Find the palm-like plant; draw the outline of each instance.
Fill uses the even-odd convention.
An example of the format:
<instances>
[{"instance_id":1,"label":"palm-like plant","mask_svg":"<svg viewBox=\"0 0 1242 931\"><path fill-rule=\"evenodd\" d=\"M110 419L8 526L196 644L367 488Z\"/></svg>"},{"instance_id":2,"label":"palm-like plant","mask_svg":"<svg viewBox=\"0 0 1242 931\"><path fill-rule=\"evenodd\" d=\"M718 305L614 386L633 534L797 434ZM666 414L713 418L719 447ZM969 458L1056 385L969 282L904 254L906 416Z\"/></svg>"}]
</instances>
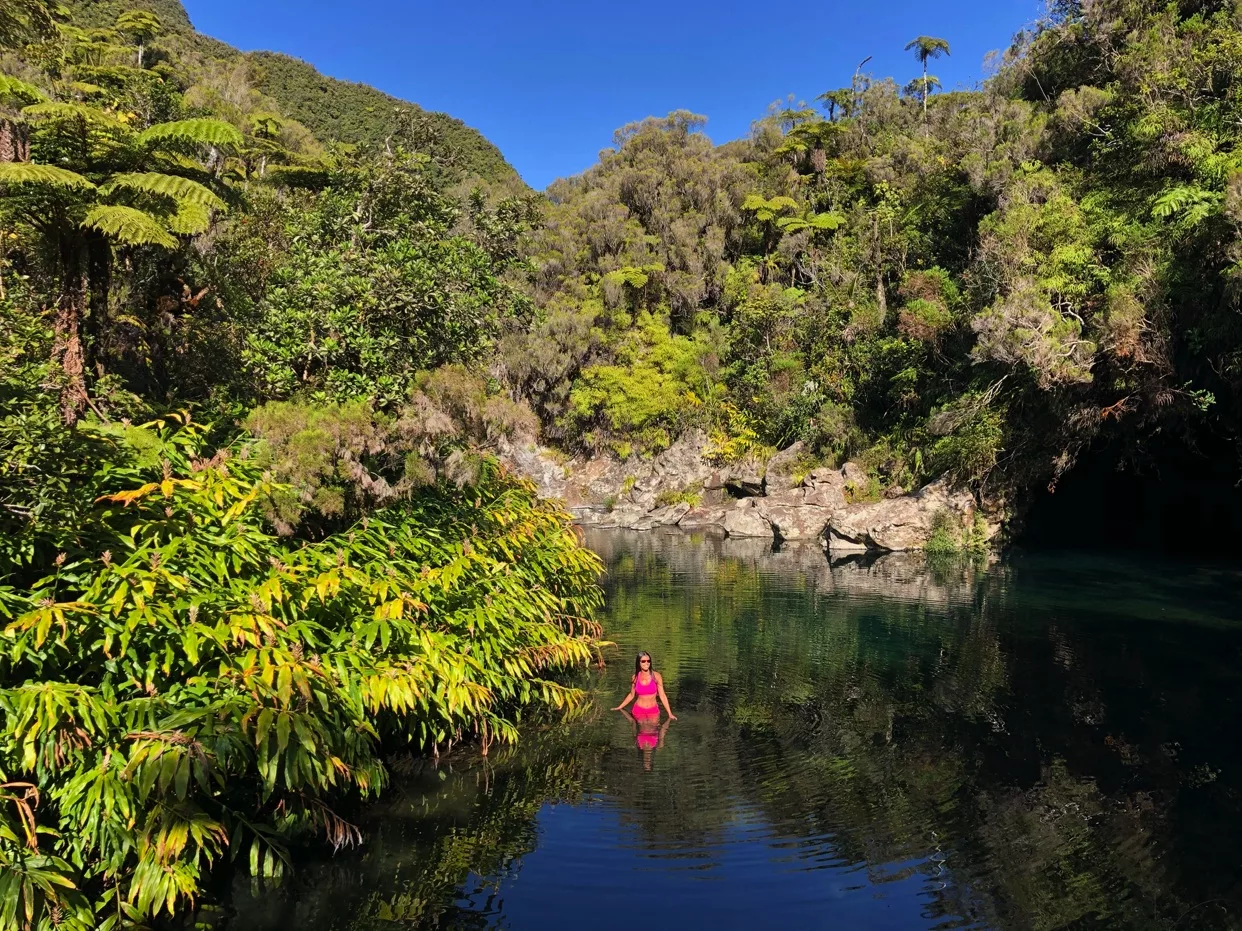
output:
<instances>
[{"instance_id":1,"label":"palm-like plant","mask_svg":"<svg viewBox=\"0 0 1242 931\"><path fill-rule=\"evenodd\" d=\"M29 142L24 119L21 113L22 108L44 99L43 93L37 88L25 82L0 74L0 162L26 161L29 156Z\"/></svg>"},{"instance_id":2,"label":"palm-like plant","mask_svg":"<svg viewBox=\"0 0 1242 931\"><path fill-rule=\"evenodd\" d=\"M945 39L921 35L907 43L905 50L913 50L922 67L923 72L922 85L924 91L922 99L924 123L926 120L927 91L930 87L928 83L927 63L929 59L938 58L942 55L950 55L950 45Z\"/></svg>"},{"instance_id":3,"label":"palm-like plant","mask_svg":"<svg viewBox=\"0 0 1242 931\"><path fill-rule=\"evenodd\" d=\"M929 74L911 81L905 86L906 93L916 96L922 101L925 115L927 98L932 91L941 87L941 83L938 77Z\"/></svg>"},{"instance_id":4,"label":"palm-like plant","mask_svg":"<svg viewBox=\"0 0 1242 931\"><path fill-rule=\"evenodd\" d=\"M828 111L828 118L831 123L836 120L838 110L842 117L847 118L852 115L852 110L854 99L854 87L845 87L825 92L816 98Z\"/></svg>"},{"instance_id":5,"label":"palm-like plant","mask_svg":"<svg viewBox=\"0 0 1242 931\"><path fill-rule=\"evenodd\" d=\"M56 18L65 13L63 6L54 0L0 0L0 46L16 46L53 36L56 31Z\"/></svg>"},{"instance_id":6,"label":"palm-like plant","mask_svg":"<svg viewBox=\"0 0 1242 931\"><path fill-rule=\"evenodd\" d=\"M137 46L136 67L142 68L146 45L163 31L163 26L159 17L152 13L140 10L123 12L116 21L116 30L134 41Z\"/></svg>"},{"instance_id":7,"label":"palm-like plant","mask_svg":"<svg viewBox=\"0 0 1242 931\"><path fill-rule=\"evenodd\" d=\"M0 163L0 209L38 231L58 284L53 359L65 376L60 409L66 422L75 422L89 402L86 388L87 350L83 342L83 325L88 319L97 335L108 319L108 290L115 248L148 246L174 248L179 237L206 230L213 212L225 209L225 204L209 185L216 183L207 165L220 162L220 150L239 146L243 137L232 125L205 118L160 123L139 131L114 114L80 103L45 101L26 106L20 113L31 127L31 152L38 161Z\"/></svg>"}]
</instances>

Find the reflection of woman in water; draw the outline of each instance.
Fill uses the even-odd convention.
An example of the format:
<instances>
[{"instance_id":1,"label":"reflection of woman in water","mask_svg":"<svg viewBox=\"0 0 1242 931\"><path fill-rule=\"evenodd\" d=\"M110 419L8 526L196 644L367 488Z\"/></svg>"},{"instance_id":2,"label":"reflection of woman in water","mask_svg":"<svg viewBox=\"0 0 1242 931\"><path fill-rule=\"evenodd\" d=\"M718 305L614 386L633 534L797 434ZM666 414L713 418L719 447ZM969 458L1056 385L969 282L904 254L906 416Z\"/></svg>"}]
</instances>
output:
<instances>
[{"instance_id":1,"label":"reflection of woman in water","mask_svg":"<svg viewBox=\"0 0 1242 931\"><path fill-rule=\"evenodd\" d=\"M672 712L664 689L662 676L653 670L650 654L644 651L636 656L635 673L628 696L612 710L623 710L633 699L634 703L630 713L635 724L637 746L643 752L644 768L650 770L653 750L662 744L664 735L669 723L677 718ZM657 696L668 715L668 720L660 727L660 712Z\"/></svg>"}]
</instances>

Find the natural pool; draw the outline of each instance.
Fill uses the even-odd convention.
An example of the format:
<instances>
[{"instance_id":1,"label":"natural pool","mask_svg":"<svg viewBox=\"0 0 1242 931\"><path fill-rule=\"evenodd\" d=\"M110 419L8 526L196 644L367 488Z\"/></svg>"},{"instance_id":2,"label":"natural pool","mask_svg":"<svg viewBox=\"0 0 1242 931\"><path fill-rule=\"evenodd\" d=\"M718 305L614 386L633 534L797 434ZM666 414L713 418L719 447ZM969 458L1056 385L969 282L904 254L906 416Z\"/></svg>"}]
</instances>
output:
<instances>
[{"instance_id":1,"label":"natural pool","mask_svg":"<svg viewBox=\"0 0 1242 931\"><path fill-rule=\"evenodd\" d=\"M483 762L468 752L431 764L396 760L393 788L361 817L366 846L302 863L295 878L277 890L234 889L237 929L362 929L404 927L548 929L809 927L887 929L1242 928L1242 571L1076 554L1016 554L994 564L900 556L831 565L817 546L776 551L756 541L711 541L670 534L594 531L587 538L609 566L606 629L619 646L607 668L584 678L598 700L581 720L533 730L518 749ZM624 696L639 648L652 651L677 716L655 749L641 749L629 717L605 710Z\"/></svg>"}]
</instances>

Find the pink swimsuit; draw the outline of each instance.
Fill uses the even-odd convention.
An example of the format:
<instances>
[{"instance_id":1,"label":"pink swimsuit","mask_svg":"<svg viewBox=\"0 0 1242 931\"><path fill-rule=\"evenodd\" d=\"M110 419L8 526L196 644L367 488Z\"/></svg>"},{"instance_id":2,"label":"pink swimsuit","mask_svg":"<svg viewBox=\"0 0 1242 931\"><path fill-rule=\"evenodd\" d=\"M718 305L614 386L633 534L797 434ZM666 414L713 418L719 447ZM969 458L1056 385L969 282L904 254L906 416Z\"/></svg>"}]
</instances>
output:
<instances>
[{"instance_id":1,"label":"pink swimsuit","mask_svg":"<svg viewBox=\"0 0 1242 931\"><path fill-rule=\"evenodd\" d=\"M635 676L634 687L635 696L649 696L653 698L658 694L659 687L653 674L645 685L639 680L639 676ZM647 708L636 703L632 709L635 716L658 716L660 712L658 705L653 704Z\"/></svg>"}]
</instances>

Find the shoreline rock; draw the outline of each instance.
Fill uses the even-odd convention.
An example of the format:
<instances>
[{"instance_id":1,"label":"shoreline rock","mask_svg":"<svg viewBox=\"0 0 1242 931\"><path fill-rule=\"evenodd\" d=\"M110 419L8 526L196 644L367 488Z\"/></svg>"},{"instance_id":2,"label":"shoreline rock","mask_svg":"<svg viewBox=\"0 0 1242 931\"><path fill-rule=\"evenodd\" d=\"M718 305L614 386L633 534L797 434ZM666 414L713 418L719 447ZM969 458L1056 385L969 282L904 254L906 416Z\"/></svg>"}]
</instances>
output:
<instances>
[{"instance_id":1,"label":"shoreline rock","mask_svg":"<svg viewBox=\"0 0 1242 931\"><path fill-rule=\"evenodd\" d=\"M562 500L581 526L650 531L665 528L719 537L819 544L835 556L853 553L900 552L922 550L937 531L978 534L990 541L1001 529L995 520L978 520L979 508L969 490L951 487L944 477L909 494L900 491L877 500L849 501L858 495L874 495L871 478L859 464L849 461L839 468L817 467L794 483L806 449L798 442L764 461L752 457L722 466L705 459L706 435L694 430L651 459L572 459L532 443L501 442L499 456L507 466L535 483L541 495Z\"/></svg>"}]
</instances>

